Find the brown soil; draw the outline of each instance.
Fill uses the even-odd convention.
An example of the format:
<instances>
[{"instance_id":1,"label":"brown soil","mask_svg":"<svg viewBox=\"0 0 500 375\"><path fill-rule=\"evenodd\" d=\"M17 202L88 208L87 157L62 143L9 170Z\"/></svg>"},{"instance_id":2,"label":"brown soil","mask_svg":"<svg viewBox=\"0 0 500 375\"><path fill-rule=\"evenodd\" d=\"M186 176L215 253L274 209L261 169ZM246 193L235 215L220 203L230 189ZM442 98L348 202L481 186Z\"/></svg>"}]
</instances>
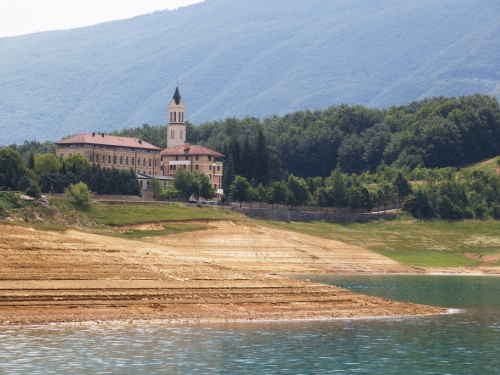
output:
<instances>
[{"instance_id":1,"label":"brown soil","mask_svg":"<svg viewBox=\"0 0 500 375\"><path fill-rule=\"evenodd\" d=\"M442 313L444 309L398 302L357 294L341 288L276 276L272 273L291 273L360 272L381 273L412 272L411 268L402 266L387 258L343 243L259 226L225 221L203 222L210 229L168 236L153 237L143 241L132 241L71 230L64 232L51 232L0 223L0 324L39 324L69 322L150 321L224 321L262 319L298 319L408 315Z\"/></svg>"}]
</instances>

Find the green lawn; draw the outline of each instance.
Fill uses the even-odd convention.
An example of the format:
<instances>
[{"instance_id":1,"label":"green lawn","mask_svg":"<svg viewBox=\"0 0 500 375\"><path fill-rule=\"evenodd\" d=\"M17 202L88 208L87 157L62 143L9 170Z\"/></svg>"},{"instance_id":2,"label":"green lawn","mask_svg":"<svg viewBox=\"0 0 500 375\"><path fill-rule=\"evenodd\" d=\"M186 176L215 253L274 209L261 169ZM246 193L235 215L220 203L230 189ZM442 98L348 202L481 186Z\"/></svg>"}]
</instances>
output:
<instances>
[{"instance_id":1,"label":"green lawn","mask_svg":"<svg viewBox=\"0 0 500 375\"><path fill-rule=\"evenodd\" d=\"M270 225L316 236L340 241L368 249L389 257L404 264L417 267L422 266L448 267L478 265L478 261L469 259L461 253L465 251L482 255L500 253L500 221L463 221L457 222L435 221L420 221L411 220L380 221L376 222L339 224L322 222L308 223L300 223L296 222L284 223L268 222Z\"/></svg>"},{"instance_id":2,"label":"green lawn","mask_svg":"<svg viewBox=\"0 0 500 375\"><path fill-rule=\"evenodd\" d=\"M51 198L52 205L60 212L62 217L71 225L76 225L84 227L91 226L114 226L153 222L195 220L219 219L238 220L244 216L225 209L220 209L206 206L202 207L188 207L182 204L158 205L111 205L95 202L88 207L83 208L75 206L73 202L67 199L55 198Z\"/></svg>"}]
</instances>

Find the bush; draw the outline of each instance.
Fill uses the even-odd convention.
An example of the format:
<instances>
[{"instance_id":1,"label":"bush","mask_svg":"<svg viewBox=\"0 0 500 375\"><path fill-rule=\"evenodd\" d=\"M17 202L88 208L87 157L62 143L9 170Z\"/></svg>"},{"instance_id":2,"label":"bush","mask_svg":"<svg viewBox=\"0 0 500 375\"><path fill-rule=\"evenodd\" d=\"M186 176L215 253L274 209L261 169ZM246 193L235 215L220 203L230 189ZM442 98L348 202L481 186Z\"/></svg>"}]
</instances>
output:
<instances>
[{"instance_id":1,"label":"bush","mask_svg":"<svg viewBox=\"0 0 500 375\"><path fill-rule=\"evenodd\" d=\"M36 182L32 180L31 179L29 187L27 188L25 194L33 198L37 198L37 199L41 197L41 190L37 182Z\"/></svg>"},{"instance_id":2,"label":"bush","mask_svg":"<svg viewBox=\"0 0 500 375\"><path fill-rule=\"evenodd\" d=\"M68 196L73 198L76 204L81 206L89 204L92 193L84 182L80 182L76 184L71 184L69 187L65 189L65 194Z\"/></svg>"}]
</instances>

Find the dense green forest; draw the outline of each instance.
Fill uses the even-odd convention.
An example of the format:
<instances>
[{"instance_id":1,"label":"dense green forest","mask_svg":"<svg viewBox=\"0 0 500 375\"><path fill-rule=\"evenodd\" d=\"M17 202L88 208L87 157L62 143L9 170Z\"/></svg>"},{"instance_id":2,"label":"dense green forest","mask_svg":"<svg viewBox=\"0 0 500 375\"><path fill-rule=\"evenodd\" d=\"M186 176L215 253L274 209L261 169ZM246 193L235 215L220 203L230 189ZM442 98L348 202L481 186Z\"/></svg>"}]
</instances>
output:
<instances>
[{"instance_id":1,"label":"dense green forest","mask_svg":"<svg viewBox=\"0 0 500 375\"><path fill-rule=\"evenodd\" d=\"M291 173L300 177L328 177L338 164L343 172L359 174L365 171L375 172L379 166L384 165L400 168L405 167L412 169L418 166L428 168L461 167L500 154L500 105L496 98L485 95L474 95L457 98L441 97L429 98L382 110L360 106L339 105L313 111L299 111L283 116L273 116L262 119L247 117L243 119L230 118L220 121L206 122L197 127L187 123L187 139L193 144L202 144L231 158L234 166L234 173L258 182L268 183L282 179L284 173ZM125 129L110 134L136 137L161 147L166 147L166 126L145 126Z\"/></svg>"},{"instance_id":2,"label":"dense green forest","mask_svg":"<svg viewBox=\"0 0 500 375\"><path fill-rule=\"evenodd\" d=\"M71 30L47 32L0 39L0 145L27 140L58 140L67 135L85 132L105 132L143 124L159 125L167 122L167 106L174 92L177 79L187 108L187 118L197 125L210 120L249 116L262 118L274 114L283 115L299 110L325 108L332 104L350 103L379 108L383 108L437 95L456 96L480 93L500 97L500 5L498 0L459 1L455 0L388 0L384 1L362 0L251 0L206 0L201 3L171 11L163 11L129 19ZM321 173L326 174L329 167L325 167Z\"/></svg>"}]
</instances>

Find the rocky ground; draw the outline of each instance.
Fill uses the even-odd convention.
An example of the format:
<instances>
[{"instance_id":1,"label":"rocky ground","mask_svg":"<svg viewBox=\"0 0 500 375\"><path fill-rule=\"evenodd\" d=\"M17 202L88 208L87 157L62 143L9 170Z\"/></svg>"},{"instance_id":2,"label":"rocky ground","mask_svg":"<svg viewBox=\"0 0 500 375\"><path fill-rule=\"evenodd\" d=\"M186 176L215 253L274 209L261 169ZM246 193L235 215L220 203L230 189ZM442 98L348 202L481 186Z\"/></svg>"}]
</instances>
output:
<instances>
[{"instance_id":1,"label":"rocky ground","mask_svg":"<svg viewBox=\"0 0 500 375\"><path fill-rule=\"evenodd\" d=\"M413 273L422 271L398 264L390 259L363 249L330 240L274 229L245 222L221 221L202 221L207 230L147 238L140 242L72 230L64 231L39 231L31 228L0 223L0 325L62 323L66 322L215 321L328 318L407 315L442 313L445 309L399 302L357 294L337 287L280 277L275 274L300 273ZM133 229L149 229L157 224L141 224Z\"/></svg>"}]
</instances>

